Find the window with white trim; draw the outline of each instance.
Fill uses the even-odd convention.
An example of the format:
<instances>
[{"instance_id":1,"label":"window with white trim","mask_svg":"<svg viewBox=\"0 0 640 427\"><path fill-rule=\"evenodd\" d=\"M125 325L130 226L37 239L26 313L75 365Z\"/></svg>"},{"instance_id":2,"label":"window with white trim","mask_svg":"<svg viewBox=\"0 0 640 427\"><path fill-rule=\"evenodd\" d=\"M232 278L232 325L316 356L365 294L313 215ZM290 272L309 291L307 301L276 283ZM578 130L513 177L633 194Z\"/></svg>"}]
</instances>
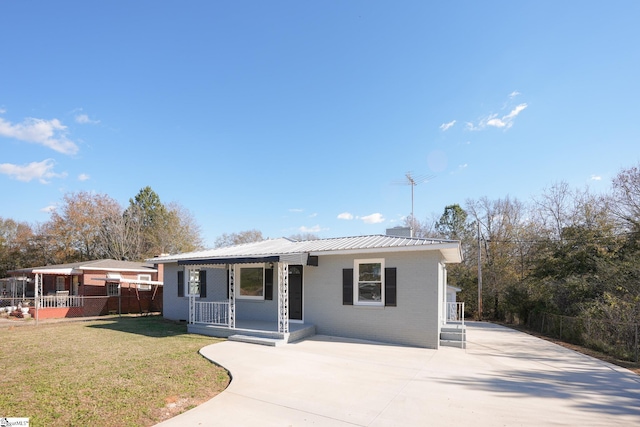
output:
<instances>
[{"instance_id":1,"label":"window with white trim","mask_svg":"<svg viewBox=\"0 0 640 427\"><path fill-rule=\"evenodd\" d=\"M56 279L56 291L64 291L65 289L65 277L61 276L57 276Z\"/></svg>"},{"instance_id":2,"label":"window with white trim","mask_svg":"<svg viewBox=\"0 0 640 427\"><path fill-rule=\"evenodd\" d=\"M265 296L265 283L264 264L257 264L253 265L249 264L238 268L239 274L239 291L237 294L237 298L242 299L247 299L264 300Z\"/></svg>"},{"instance_id":3,"label":"window with white trim","mask_svg":"<svg viewBox=\"0 0 640 427\"><path fill-rule=\"evenodd\" d=\"M151 275L149 274L138 274L137 279L143 281L151 281ZM137 288L140 290L151 290L151 284L139 284L141 283L137 284Z\"/></svg>"},{"instance_id":4,"label":"window with white trim","mask_svg":"<svg viewBox=\"0 0 640 427\"><path fill-rule=\"evenodd\" d=\"M120 283L116 282L106 282L107 296L119 296L120 294Z\"/></svg>"},{"instance_id":5,"label":"window with white trim","mask_svg":"<svg viewBox=\"0 0 640 427\"><path fill-rule=\"evenodd\" d=\"M353 305L384 306L384 295L385 285L384 281L385 273L384 259L369 259L358 260L354 260L354 268Z\"/></svg>"},{"instance_id":6,"label":"window with white trim","mask_svg":"<svg viewBox=\"0 0 640 427\"><path fill-rule=\"evenodd\" d=\"M200 269L188 269L187 295L188 296L200 296Z\"/></svg>"}]
</instances>

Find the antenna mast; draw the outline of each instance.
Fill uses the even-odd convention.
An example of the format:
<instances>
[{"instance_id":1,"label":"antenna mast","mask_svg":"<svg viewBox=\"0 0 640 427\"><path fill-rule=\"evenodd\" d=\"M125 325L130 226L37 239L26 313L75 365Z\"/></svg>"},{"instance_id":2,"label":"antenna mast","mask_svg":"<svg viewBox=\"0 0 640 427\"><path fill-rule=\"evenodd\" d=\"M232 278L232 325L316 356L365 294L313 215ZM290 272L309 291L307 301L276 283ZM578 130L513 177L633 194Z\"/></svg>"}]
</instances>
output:
<instances>
[{"instance_id":1,"label":"antenna mast","mask_svg":"<svg viewBox=\"0 0 640 427\"><path fill-rule=\"evenodd\" d=\"M435 177L432 175L423 175L417 176L413 174L414 173L410 171L405 173L406 180L398 183L404 185L411 185L411 222L410 226L411 230L411 237L413 237L414 233L415 216L414 213L414 187L418 185L429 181Z\"/></svg>"}]
</instances>

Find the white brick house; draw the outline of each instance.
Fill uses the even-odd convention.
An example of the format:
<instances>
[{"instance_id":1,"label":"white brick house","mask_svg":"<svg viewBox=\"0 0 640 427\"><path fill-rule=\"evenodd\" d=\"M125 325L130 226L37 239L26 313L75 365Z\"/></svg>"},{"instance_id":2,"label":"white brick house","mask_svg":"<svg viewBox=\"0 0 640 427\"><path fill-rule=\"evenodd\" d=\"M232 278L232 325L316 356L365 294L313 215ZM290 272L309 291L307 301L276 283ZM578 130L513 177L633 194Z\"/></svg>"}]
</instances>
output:
<instances>
[{"instance_id":1,"label":"white brick house","mask_svg":"<svg viewBox=\"0 0 640 427\"><path fill-rule=\"evenodd\" d=\"M456 241L375 235L303 241L294 241L284 238L198 252L164 256L152 259L154 263L164 264L164 316L169 319L188 321L190 331L215 336L239 338L257 336L279 342L292 341L313 333L438 349L441 329L446 320L446 264L462 262L460 242Z\"/></svg>"}]
</instances>

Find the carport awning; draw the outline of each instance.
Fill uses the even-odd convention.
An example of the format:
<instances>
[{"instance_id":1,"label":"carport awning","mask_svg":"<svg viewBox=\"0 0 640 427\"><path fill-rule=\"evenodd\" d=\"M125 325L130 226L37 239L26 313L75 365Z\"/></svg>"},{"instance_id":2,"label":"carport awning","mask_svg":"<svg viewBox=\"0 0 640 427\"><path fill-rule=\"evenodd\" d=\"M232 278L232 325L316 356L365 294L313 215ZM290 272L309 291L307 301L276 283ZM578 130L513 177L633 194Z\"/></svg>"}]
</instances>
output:
<instances>
[{"instance_id":1,"label":"carport awning","mask_svg":"<svg viewBox=\"0 0 640 427\"><path fill-rule=\"evenodd\" d=\"M163 286L163 282L161 281L146 280L138 279L133 279L117 277L115 278L105 277L103 278L93 278L90 280L95 280L108 282L115 283L128 283L133 284L152 285Z\"/></svg>"}]
</instances>

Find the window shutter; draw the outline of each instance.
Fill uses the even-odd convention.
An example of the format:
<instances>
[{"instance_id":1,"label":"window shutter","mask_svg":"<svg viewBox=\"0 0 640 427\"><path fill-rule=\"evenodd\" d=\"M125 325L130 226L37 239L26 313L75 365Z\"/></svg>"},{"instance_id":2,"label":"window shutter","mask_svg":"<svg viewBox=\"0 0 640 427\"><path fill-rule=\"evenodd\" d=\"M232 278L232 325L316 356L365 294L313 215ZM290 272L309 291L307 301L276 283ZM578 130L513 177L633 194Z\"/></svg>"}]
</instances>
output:
<instances>
[{"instance_id":1,"label":"window shutter","mask_svg":"<svg viewBox=\"0 0 640 427\"><path fill-rule=\"evenodd\" d=\"M397 276L396 268L385 268L385 306L393 307L397 306L396 289L396 274Z\"/></svg>"},{"instance_id":2,"label":"window shutter","mask_svg":"<svg viewBox=\"0 0 640 427\"><path fill-rule=\"evenodd\" d=\"M274 270L272 269L266 269L264 270L265 278L265 300L273 300L273 278Z\"/></svg>"},{"instance_id":3,"label":"window shutter","mask_svg":"<svg viewBox=\"0 0 640 427\"><path fill-rule=\"evenodd\" d=\"M206 270L201 270L199 271L200 291L200 297L202 298L206 298L207 294L206 274Z\"/></svg>"},{"instance_id":4,"label":"window shutter","mask_svg":"<svg viewBox=\"0 0 640 427\"><path fill-rule=\"evenodd\" d=\"M354 272L353 268L343 269L343 305L353 305L353 272Z\"/></svg>"},{"instance_id":5,"label":"window shutter","mask_svg":"<svg viewBox=\"0 0 640 427\"><path fill-rule=\"evenodd\" d=\"M178 271L177 274L178 295L178 297L184 297L184 271Z\"/></svg>"},{"instance_id":6,"label":"window shutter","mask_svg":"<svg viewBox=\"0 0 640 427\"><path fill-rule=\"evenodd\" d=\"M230 282L229 277L229 269L232 267L227 267L226 272L226 296L228 300L230 296L229 291L229 286Z\"/></svg>"}]
</instances>

